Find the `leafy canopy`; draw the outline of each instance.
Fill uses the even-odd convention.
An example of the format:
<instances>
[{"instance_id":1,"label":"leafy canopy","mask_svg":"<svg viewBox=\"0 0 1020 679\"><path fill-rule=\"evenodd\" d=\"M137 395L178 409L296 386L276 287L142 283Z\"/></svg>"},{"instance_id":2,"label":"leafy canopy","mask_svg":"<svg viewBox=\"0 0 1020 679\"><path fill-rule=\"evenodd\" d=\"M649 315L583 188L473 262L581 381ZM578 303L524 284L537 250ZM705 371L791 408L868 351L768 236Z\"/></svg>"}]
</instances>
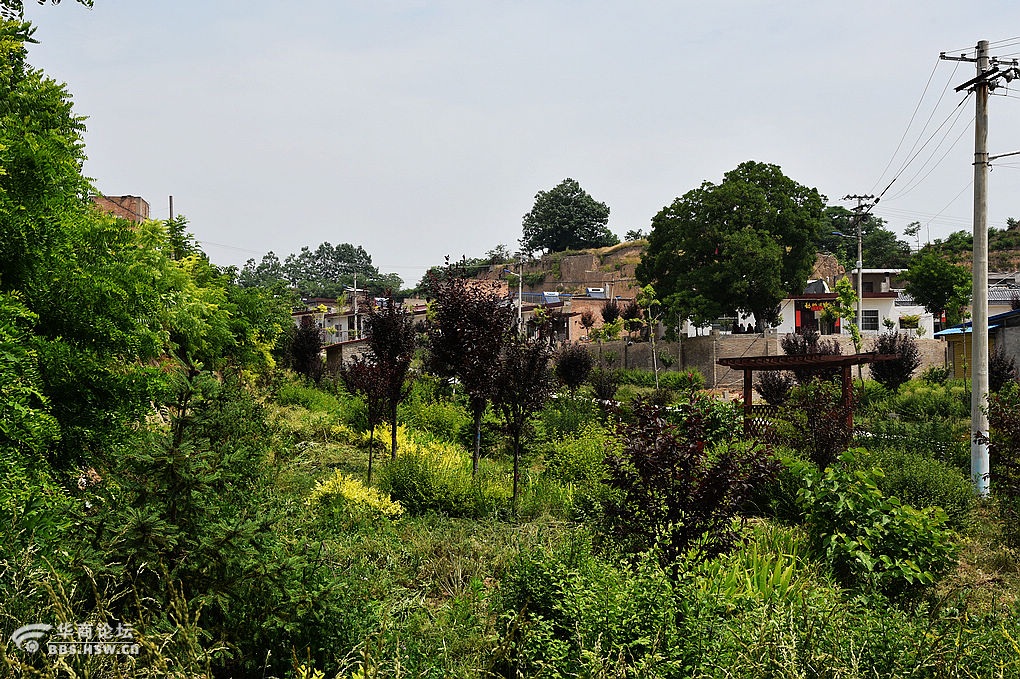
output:
<instances>
[{"instance_id":1,"label":"leafy canopy","mask_svg":"<svg viewBox=\"0 0 1020 679\"><path fill-rule=\"evenodd\" d=\"M597 201L584 191L576 180L567 178L551 190L537 193L532 210L523 217L523 235L520 241L523 251L534 251L544 249L552 252L609 246L617 244L619 240L608 228L610 209L606 204Z\"/></svg>"},{"instance_id":2,"label":"leafy canopy","mask_svg":"<svg viewBox=\"0 0 1020 679\"><path fill-rule=\"evenodd\" d=\"M818 235L825 225L823 196L785 176L778 166L748 160L725 175L721 184L706 182L661 210L653 219L647 247L636 275L643 285L652 283L670 311L701 324L741 311L754 314L758 323L775 324L778 320L778 305L783 298L802 291L813 264Z\"/></svg>"},{"instance_id":3,"label":"leafy canopy","mask_svg":"<svg viewBox=\"0 0 1020 679\"><path fill-rule=\"evenodd\" d=\"M907 281L906 291L930 313L939 318L944 311L949 325L954 325L960 322L963 308L970 299L971 276L963 266L950 263L939 254L930 250L921 253L914 261L904 276Z\"/></svg>"}]
</instances>

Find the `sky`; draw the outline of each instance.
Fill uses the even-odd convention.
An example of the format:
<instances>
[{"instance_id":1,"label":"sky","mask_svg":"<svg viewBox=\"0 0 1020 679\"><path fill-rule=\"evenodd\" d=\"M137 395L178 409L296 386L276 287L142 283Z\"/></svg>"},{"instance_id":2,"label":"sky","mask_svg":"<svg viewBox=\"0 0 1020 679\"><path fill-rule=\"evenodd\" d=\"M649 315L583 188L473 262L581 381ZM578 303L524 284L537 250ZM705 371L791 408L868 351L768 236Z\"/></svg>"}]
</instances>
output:
<instances>
[{"instance_id":1,"label":"sky","mask_svg":"<svg viewBox=\"0 0 1020 679\"><path fill-rule=\"evenodd\" d=\"M974 63L939 60L939 53L973 56L978 40L989 40L993 57L1020 58L1020 4L1007 0L971 4L941 0L902 2L737 1L417 0L194 1L96 0L93 10L68 0L57 6L26 1L26 17L38 27L29 63L68 85L79 114L87 117L85 172L103 194L144 196L155 219L169 216L169 195L213 263L238 266L271 250L281 257L325 241L362 245L382 272L396 272L409 287L445 257L480 256L500 243L514 249L536 194L570 177L611 209L609 228L622 237L628 230L648 230L653 216L681 195L749 160L777 164L792 179L821 191L831 205L853 206L843 196L885 193L873 212L899 233L912 221L922 222L921 242L971 227L974 100L952 89L976 75ZM1019 80L989 103L989 153L1020 152L1020 84ZM994 161L989 182L989 225L1003 227L1007 217L1020 217L1019 155Z\"/></svg>"}]
</instances>

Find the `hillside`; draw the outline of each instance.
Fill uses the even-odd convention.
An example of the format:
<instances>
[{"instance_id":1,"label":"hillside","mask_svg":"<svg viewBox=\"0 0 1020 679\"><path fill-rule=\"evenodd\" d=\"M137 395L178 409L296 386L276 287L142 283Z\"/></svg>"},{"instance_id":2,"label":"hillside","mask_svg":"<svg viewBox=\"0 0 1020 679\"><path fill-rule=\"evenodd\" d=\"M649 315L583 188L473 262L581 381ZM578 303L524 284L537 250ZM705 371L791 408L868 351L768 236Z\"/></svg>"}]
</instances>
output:
<instances>
[{"instance_id":1,"label":"hillside","mask_svg":"<svg viewBox=\"0 0 1020 679\"><path fill-rule=\"evenodd\" d=\"M635 270L647 241L637 240L608 247L579 251L569 251L545 254L540 258L525 262L523 274L523 288L525 292L558 292L583 294L588 287L602 287L610 294L626 298L633 298L640 287L635 277ZM506 280L508 276L503 271L512 265L497 264L476 276L484 280Z\"/></svg>"}]
</instances>

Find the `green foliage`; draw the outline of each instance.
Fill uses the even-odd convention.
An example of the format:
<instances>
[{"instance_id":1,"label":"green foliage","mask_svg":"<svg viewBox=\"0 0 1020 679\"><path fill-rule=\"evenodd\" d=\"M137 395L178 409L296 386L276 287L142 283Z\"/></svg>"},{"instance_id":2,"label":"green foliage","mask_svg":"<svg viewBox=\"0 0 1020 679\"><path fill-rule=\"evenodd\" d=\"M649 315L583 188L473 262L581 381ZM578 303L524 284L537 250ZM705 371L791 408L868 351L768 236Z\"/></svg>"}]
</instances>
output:
<instances>
[{"instance_id":1,"label":"green foliage","mask_svg":"<svg viewBox=\"0 0 1020 679\"><path fill-rule=\"evenodd\" d=\"M778 166L749 161L728 172L720 185L705 182L662 210L653 219L647 247L636 274L642 284L653 283L671 316L679 315L701 325L740 311L751 313L762 325L775 324L780 301L789 294L801 293L814 260L817 235L824 226L823 201L817 191L803 186L784 176Z\"/></svg>"},{"instance_id":2,"label":"green foliage","mask_svg":"<svg viewBox=\"0 0 1020 679\"><path fill-rule=\"evenodd\" d=\"M971 275L963 266L952 264L934 251L922 251L912 262L910 267L902 276L907 282L906 290L914 300L939 319L944 312L949 325L954 325L960 322L962 311L970 299Z\"/></svg>"},{"instance_id":3,"label":"green foliage","mask_svg":"<svg viewBox=\"0 0 1020 679\"><path fill-rule=\"evenodd\" d=\"M303 246L298 254L289 254L282 263L275 253L269 251L258 263L250 258L238 274L238 283L245 288L258 287L281 292L290 289L296 290L301 297L341 298L349 287L353 287L356 275L358 289L366 289L377 295L394 293L401 288L402 282L396 274L382 274L372 263L372 258L363 247L345 243L334 246L325 241L314 250Z\"/></svg>"},{"instance_id":4,"label":"green foliage","mask_svg":"<svg viewBox=\"0 0 1020 679\"><path fill-rule=\"evenodd\" d=\"M932 365L921 372L920 379L930 385L941 385L947 382L952 374L951 369L947 366L942 366Z\"/></svg>"},{"instance_id":5,"label":"green foliage","mask_svg":"<svg viewBox=\"0 0 1020 679\"><path fill-rule=\"evenodd\" d=\"M911 598L933 584L952 567L957 550L946 527L946 513L936 506L921 510L903 504L895 497L886 497L877 485L883 474L879 469L852 469L856 458L849 452L843 456L843 464L830 465L817 479L810 479L801 496L807 507L807 528L813 552L828 563L834 574L845 585L895 598Z\"/></svg>"},{"instance_id":6,"label":"green foliage","mask_svg":"<svg viewBox=\"0 0 1020 679\"><path fill-rule=\"evenodd\" d=\"M968 418L970 411L970 397L967 387L960 382L952 382L942 385L933 385L913 380L903 385L895 396L889 402L889 407L907 421L918 422L956 418Z\"/></svg>"},{"instance_id":7,"label":"green foliage","mask_svg":"<svg viewBox=\"0 0 1020 679\"><path fill-rule=\"evenodd\" d=\"M464 435L468 433L473 437L471 417L462 406L455 402L441 397L438 393L436 381L425 376L419 376L412 384L409 396L400 406L398 419L400 423L412 430L426 434L444 442L455 443L460 442Z\"/></svg>"},{"instance_id":8,"label":"green foliage","mask_svg":"<svg viewBox=\"0 0 1020 679\"><path fill-rule=\"evenodd\" d=\"M690 393L703 389L705 385L705 379L697 369L690 369L676 372L660 372L659 377L659 387L685 393ZM641 369L619 369L614 372L620 384L626 384L644 387L655 387L655 376L653 372Z\"/></svg>"},{"instance_id":9,"label":"green foliage","mask_svg":"<svg viewBox=\"0 0 1020 679\"><path fill-rule=\"evenodd\" d=\"M551 190L536 193L533 209L523 217L523 234L520 242L523 249L530 252L543 249L553 252L610 246L620 241L607 227L610 211L608 205L596 201L582 189L576 180L567 178Z\"/></svg>"},{"instance_id":10,"label":"green foliage","mask_svg":"<svg viewBox=\"0 0 1020 679\"><path fill-rule=\"evenodd\" d=\"M975 500L974 488L968 477L958 469L923 454L890 447L873 452L861 449L854 452L854 468L867 471L872 468L882 469L884 474L875 478L876 484L886 497L896 497L903 503L919 509L939 506L947 515L948 525L957 530L962 529Z\"/></svg>"},{"instance_id":11,"label":"green foliage","mask_svg":"<svg viewBox=\"0 0 1020 679\"><path fill-rule=\"evenodd\" d=\"M793 356L802 355L841 355L842 350L836 338L822 339L818 332L809 332L804 334L786 334L780 341L780 345L785 354ZM791 370L799 384L804 384L815 379L833 380L839 375L839 368L797 368Z\"/></svg>"},{"instance_id":12,"label":"green foliage","mask_svg":"<svg viewBox=\"0 0 1020 679\"><path fill-rule=\"evenodd\" d=\"M887 229L883 219L871 214L865 214L861 225L862 247L862 258L866 267L879 268L905 268L909 266L911 255L910 243L899 239L896 233ZM852 211L840 206L827 206L825 212L830 225L820 232L817 248L819 252L826 252L834 254L839 262L848 272L856 266L857 253L856 246L856 236L858 215ZM845 235L833 234L835 230Z\"/></svg>"},{"instance_id":13,"label":"green foliage","mask_svg":"<svg viewBox=\"0 0 1020 679\"><path fill-rule=\"evenodd\" d=\"M570 437L590 423L598 421L602 415L598 405L590 400L582 398L558 397L549 400L537 415L538 419L536 423L539 436L552 440Z\"/></svg>"},{"instance_id":14,"label":"green foliage","mask_svg":"<svg viewBox=\"0 0 1020 679\"><path fill-rule=\"evenodd\" d=\"M305 502L313 511L319 524L327 527L347 528L352 525L366 524L371 525L383 519L397 519L405 512L403 507L375 488L367 487L358 480L337 470L332 477L317 482Z\"/></svg>"},{"instance_id":15,"label":"green foliage","mask_svg":"<svg viewBox=\"0 0 1020 679\"><path fill-rule=\"evenodd\" d=\"M429 438L410 438L400 429L398 437L401 454L382 467L379 486L414 516L432 512L452 517L483 517L505 507L508 493L500 480L483 473L473 481L470 461L459 446Z\"/></svg>"}]
</instances>

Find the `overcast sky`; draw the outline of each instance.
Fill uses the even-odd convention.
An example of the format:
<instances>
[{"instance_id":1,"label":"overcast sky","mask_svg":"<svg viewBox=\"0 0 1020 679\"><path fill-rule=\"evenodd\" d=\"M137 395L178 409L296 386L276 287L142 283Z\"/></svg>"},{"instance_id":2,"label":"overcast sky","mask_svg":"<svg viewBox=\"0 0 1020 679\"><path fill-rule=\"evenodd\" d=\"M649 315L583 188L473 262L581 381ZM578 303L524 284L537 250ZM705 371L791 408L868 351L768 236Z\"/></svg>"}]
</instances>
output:
<instances>
[{"instance_id":1,"label":"overcast sky","mask_svg":"<svg viewBox=\"0 0 1020 679\"><path fill-rule=\"evenodd\" d=\"M974 64L938 60L939 52L971 53L979 39L993 41L991 55L1010 59L1020 55L1020 3L789 1L644 2L315 0L295 1L96 0L92 11L68 0L55 7L26 0L26 15L39 27L29 61L70 86L79 113L88 116L86 173L102 193L142 195L157 219L167 217L169 194L214 263L239 265L270 250L282 256L324 241L363 245L383 272L397 272L409 286L445 256L479 256L501 242L514 248L535 195L570 176L611 209L611 230L648 229L653 215L680 195L750 159L779 165L787 175L845 206L844 194L878 194L912 154L917 154L875 210L897 232L916 219L934 239L971 225L974 102L951 88L975 76ZM1020 151L1020 84L990 102L990 153ZM1020 214L1019 158L1002 158L991 172L989 218L993 226Z\"/></svg>"}]
</instances>

